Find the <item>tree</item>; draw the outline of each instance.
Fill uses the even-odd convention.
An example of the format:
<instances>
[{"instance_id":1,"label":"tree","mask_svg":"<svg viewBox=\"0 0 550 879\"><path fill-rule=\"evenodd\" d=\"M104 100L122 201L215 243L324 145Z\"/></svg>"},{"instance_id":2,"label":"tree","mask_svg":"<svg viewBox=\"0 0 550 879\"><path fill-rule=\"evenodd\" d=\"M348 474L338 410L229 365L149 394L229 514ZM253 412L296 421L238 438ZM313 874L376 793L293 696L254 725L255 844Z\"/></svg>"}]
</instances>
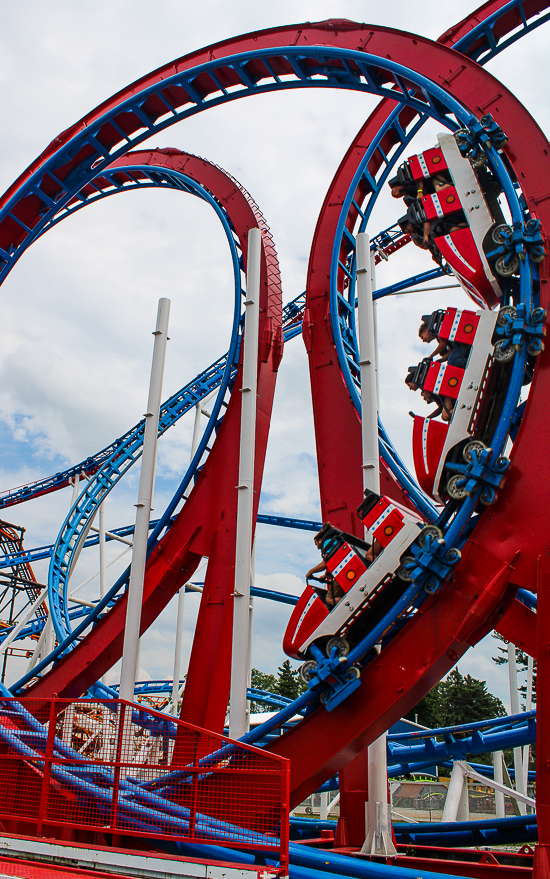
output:
<instances>
[{"instance_id":1,"label":"tree","mask_svg":"<svg viewBox=\"0 0 550 879\"><path fill-rule=\"evenodd\" d=\"M307 685L302 680L298 670L293 670L288 659L278 668L277 692L281 695L294 700L307 689Z\"/></svg>"},{"instance_id":2,"label":"tree","mask_svg":"<svg viewBox=\"0 0 550 879\"><path fill-rule=\"evenodd\" d=\"M507 712L501 700L487 690L486 682L474 678L469 675L463 676L455 667L441 685L441 726L448 726L462 724L495 717L506 716Z\"/></svg>"},{"instance_id":3,"label":"tree","mask_svg":"<svg viewBox=\"0 0 550 879\"><path fill-rule=\"evenodd\" d=\"M440 726L440 719L441 683L438 683L414 708L405 715L405 718L418 723L423 726L433 729Z\"/></svg>"},{"instance_id":4,"label":"tree","mask_svg":"<svg viewBox=\"0 0 550 879\"><path fill-rule=\"evenodd\" d=\"M419 724L431 728L437 728L463 724L497 716L505 716L507 712L501 701L487 690L486 682L474 678L469 675L462 676L458 669L453 669L444 681L439 682L405 717L414 721L417 714Z\"/></svg>"},{"instance_id":5,"label":"tree","mask_svg":"<svg viewBox=\"0 0 550 879\"><path fill-rule=\"evenodd\" d=\"M254 668L251 671L251 687L269 692L277 693L277 680L273 674L265 673ZM251 701L250 707L251 713L263 713L275 710L274 707L262 702Z\"/></svg>"}]
</instances>

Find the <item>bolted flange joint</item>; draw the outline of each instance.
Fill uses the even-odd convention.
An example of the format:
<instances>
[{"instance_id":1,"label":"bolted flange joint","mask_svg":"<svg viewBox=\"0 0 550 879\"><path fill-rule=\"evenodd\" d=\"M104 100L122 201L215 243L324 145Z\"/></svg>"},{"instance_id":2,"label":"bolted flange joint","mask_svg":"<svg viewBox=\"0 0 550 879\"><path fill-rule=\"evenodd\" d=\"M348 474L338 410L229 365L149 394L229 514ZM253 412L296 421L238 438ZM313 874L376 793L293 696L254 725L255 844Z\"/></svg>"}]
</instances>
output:
<instances>
[{"instance_id":1,"label":"bolted flange joint","mask_svg":"<svg viewBox=\"0 0 550 879\"><path fill-rule=\"evenodd\" d=\"M527 353L531 356L537 356L544 348L544 341L547 330L545 324L547 313L545 309L540 307L529 310L523 302L515 308L511 306L501 309L498 316L494 336L497 340L495 344L495 360L505 362L511 359L514 351L519 351L525 342L527 348Z\"/></svg>"},{"instance_id":2,"label":"bolted flange joint","mask_svg":"<svg viewBox=\"0 0 550 879\"><path fill-rule=\"evenodd\" d=\"M455 139L462 155L469 158L474 168L485 164L486 158L485 147L502 148L506 143L508 138L490 114L486 114L479 120L475 120L466 128L460 129L455 132Z\"/></svg>"},{"instance_id":3,"label":"bolted flange joint","mask_svg":"<svg viewBox=\"0 0 550 879\"><path fill-rule=\"evenodd\" d=\"M453 471L456 475L452 477L454 490L460 491L463 496L469 496L481 487L480 502L486 506L496 501L498 488L503 487L506 480L505 473L510 465L509 459L503 456L498 457L493 463L492 458L492 450L488 448L478 449L474 448L471 452L470 461L464 464L451 462L447 464L447 469Z\"/></svg>"}]
</instances>

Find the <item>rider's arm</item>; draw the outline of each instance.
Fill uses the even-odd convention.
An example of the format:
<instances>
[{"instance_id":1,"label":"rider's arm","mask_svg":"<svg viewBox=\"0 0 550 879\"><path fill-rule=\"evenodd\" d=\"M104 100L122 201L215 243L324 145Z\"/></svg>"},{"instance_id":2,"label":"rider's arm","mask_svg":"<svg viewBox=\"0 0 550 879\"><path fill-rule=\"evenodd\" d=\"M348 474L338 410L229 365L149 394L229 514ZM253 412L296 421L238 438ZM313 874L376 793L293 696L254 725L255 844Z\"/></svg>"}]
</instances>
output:
<instances>
[{"instance_id":1,"label":"rider's arm","mask_svg":"<svg viewBox=\"0 0 550 879\"><path fill-rule=\"evenodd\" d=\"M308 578L314 574L325 571L326 567L326 562L322 561L307 572L306 577L307 582Z\"/></svg>"}]
</instances>

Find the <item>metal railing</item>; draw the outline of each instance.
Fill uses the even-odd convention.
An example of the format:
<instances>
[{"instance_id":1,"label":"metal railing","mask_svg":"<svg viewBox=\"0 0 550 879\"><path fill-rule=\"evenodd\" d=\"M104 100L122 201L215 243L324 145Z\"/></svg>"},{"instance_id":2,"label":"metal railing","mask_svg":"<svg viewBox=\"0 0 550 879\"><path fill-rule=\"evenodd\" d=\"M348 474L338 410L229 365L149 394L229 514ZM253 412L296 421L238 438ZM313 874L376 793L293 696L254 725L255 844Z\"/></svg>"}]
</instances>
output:
<instances>
[{"instance_id":1,"label":"metal railing","mask_svg":"<svg viewBox=\"0 0 550 879\"><path fill-rule=\"evenodd\" d=\"M180 843L208 843L264 853L279 861L280 874L288 875L288 834L289 762L283 758L237 742L121 700L100 701L55 699L22 702L5 698L0 709L0 821L7 832L61 839L86 840L93 831L99 844L114 845L123 837L138 836L159 842L170 840Z\"/></svg>"}]
</instances>

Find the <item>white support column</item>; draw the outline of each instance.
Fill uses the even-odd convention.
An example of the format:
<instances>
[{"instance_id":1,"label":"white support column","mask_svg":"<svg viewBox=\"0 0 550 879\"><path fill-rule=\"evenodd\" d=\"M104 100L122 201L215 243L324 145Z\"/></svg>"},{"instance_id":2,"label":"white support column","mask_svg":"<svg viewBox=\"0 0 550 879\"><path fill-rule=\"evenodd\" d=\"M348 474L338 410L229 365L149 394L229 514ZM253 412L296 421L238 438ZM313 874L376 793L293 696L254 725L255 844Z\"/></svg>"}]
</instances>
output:
<instances>
[{"instance_id":1,"label":"white support column","mask_svg":"<svg viewBox=\"0 0 550 879\"><path fill-rule=\"evenodd\" d=\"M363 487L380 493L378 425L378 406L376 364L377 359L371 272L370 241L367 233L358 233L356 243L356 289L358 301L358 323L360 351L361 401L362 419Z\"/></svg>"},{"instance_id":2,"label":"white support column","mask_svg":"<svg viewBox=\"0 0 550 879\"><path fill-rule=\"evenodd\" d=\"M495 751L493 755L494 779L498 784L503 785L503 751ZM495 804L496 818L505 818L505 805L504 794L495 788Z\"/></svg>"},{"instance_id":3,"label":"white support column","mask_svg":"<svg viewBox=\"0 0 550 879\"><path fill-rule=\"evenodd\" d=\"M253 518L254 467L255 448L259 306L261 241L260 229L249 229L248 248L243 361L243 381L241 403L241 421L237 515L234 601L229 736L238 739L245 733L248 636Z\"/></svg>"},{"instance_id":4,"label":"white support column","mask_svg":"<svg viewBox=\"0 0 550 879\"><path fill-rule=\"evenodd\" d=\"M528 656L527 678L526 701L525 711L528 712L532 710L533 680L534 670L534 657ZM529 780L528 775L529 771L530 749L530 745L528 744L524 746L523 753L523 793L527 794Z\"/></svg>"},{"instance_id":5,"label":"white support column","mask_svg":"<svg viewBox=\"0 0 550 879\"><path fill-rule=\"evenodd\" d=\"M73 488L71 503L71 507L74 505L79 495L79 489L80 477L77 473L72 480Z\"/></svg>"},{"instance_id":6,"label":"white support column","mask_svg":"<svg viewBox=\"0 0 550 879\"><path fill-rule=\"evenodd\" d=\"M467 778L461 761L454 761L446 799L442 815L441 822L446 822L467 821L469 816L468 787Z\"/></svg>"},{"instance_id":7,"label":"white support column","mask_svg":"<svg viewBox=\"0 0 550 879\"><path fill-rule=\"evenodd\" d=\"M173 680L171 699L171 712L175 717L178 713L178 702L181 671L182 645L184 609L185 593L185 586L182 586L178 593L178 599L174 657Z\"/></svg>"},{"instance_id":8,"label":"white support column","mask_svg":"<svg viewBox=\"0 0 550 879\"><path fill-rule=\"evenodd\" d=\"M247 688L251 688L252 657L253 639L254 600L251 596L249 604L248 639L247 668ZM254 587L255 576L256 540L254 538L251 560L251 567L250 588ZM245 731L248 733L250 729L250 700L247 699L246 706L246 710Z\"/></svg>"},{"instance_id":9,"label":"white support column","mask_svg":"<svg viewBox=\"0 0 550 879\"><path fill-rule=\"evenodd\" d=\"M508 660L511 715L519 714L519 700L517 674L516 653L515 645L510 642L508 644ZM523 771L522 746L514 748L515 789L519 792L523 792ZM519 806L520 814L526 814L526 808L524 803L520 801Z\"/></svg>"},{"instance_id":10,"label":"white support column","mask_svg":"<svg viewBox=\"0 0 550 879\"><path fill-rule=\"evenodd\" d=\"M320 820L327 820L328 815L329 791L323 791L320 795Z\"/></svg>"},{"instance_id":11,"label":"white support column","mask_svg":"<svg viewBox=\"0 0 550 879\"><path fill-rule=\"evenodd\" d=\"M107 591L107 565L106 542L105 499L99 504L99 587L100 597L103 598ZM107 683L105 674L101 679L104 684Z\"/></svg>"},{"instance_id":12,"label":"white support column","mask_svg":"<svg viewBox=\"0 0 550 879\"><path fill-rule=\"evenodd\" d=\"M120 698L133 702L136 676L138 665L141 612L150 516L152 505L156 464L158 427L166 349L170 301L164 298L159 300L150 383L148 403L145 418L145 429L135 527L129 587L120 684Z\"/></svg>"},{"instance_id":13,"label":"white support column","mask_svg":"<svg viewBox=\"0 0 550 879\"><path fill-rule=\"evenodd\" d=\"M378 424L377 348L374 306L372 295L373 263L371 257L369 236L365 233L358 233L356 241L356 289L358 301L358 320L360 355L363 474L363 487L379 494L380 488ZM368 785L369 797L366 807L366 838L361 852L386 857L396 854L391 832L391 808L388 795L386 735L384 734L368 747Z\"/></svg>"},{"instance_id":14,"label":"white support column","mask_svg":"<svg viewBox=\"0 0 550 879\"><path fill-rule=\"evenodd\" d=\"M105 501L102 501L99 507L99 578L100 596L102 597L106 594L107 588L107 576L106 571L107 567L106 550L106 535L105 512Z\"/></svg>"}]
</instances>

